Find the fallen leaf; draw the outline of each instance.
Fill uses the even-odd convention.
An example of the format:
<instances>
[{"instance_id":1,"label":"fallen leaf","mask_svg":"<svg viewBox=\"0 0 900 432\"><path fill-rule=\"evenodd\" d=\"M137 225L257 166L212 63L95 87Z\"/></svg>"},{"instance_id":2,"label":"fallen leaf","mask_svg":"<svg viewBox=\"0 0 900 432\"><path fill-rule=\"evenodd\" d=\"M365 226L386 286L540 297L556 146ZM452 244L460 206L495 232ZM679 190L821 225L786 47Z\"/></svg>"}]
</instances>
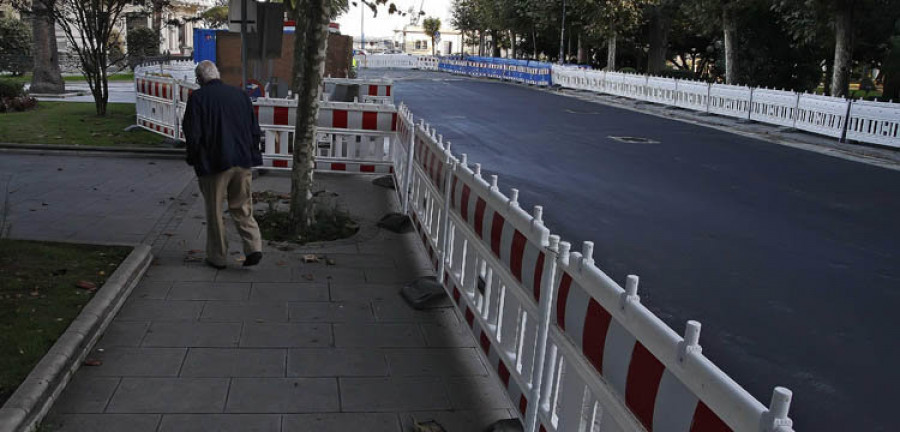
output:
<instances>
[{"instance_id":1,"label":"fallen leaf","mask_svg":"<svg viewBox=\"0 0 900 432\"><path fill-rule=\"evenodd\" d=\"M41 295L40 294L39 291L33 291L29 294L33 297L37 297Z\"/></svg>"},{"instance_id":2,"label":"fallen leaf","mask_svg":"<svg viewBox=\"0 0 900 432\"><path fill-rule=\"evenodd\" d=\"M313 274L304 274L303 277L305 280L310 281L314 281L314 279L315 279Z\"/></svg>"},{"instance_id":3,"label":"fallen leaf","mask_svg":"<svg viewBox=\"0 0 900 432\"><path fill-rule=\"evenodd\" d=\"M242 256L240 257L236 257L235 260L237 262L243 262L247 259L246 258Z\"/></svg>"},{"instance_id":4,"label":"fallen leaf","mask_svg":"<svg viewBox=\"0 0 900 432\"><path fill-rule=\"evenodd\" d=\"M302 257L304 263L315 263L319 261L319 259L316 255L312 254L307 254Z\"/></svg>"},{"instance_id":5,"label":"fallen leaf","mask_svg":"<svg viewBox=\"0 0 900 432\"><path fill-rule=\"evenodd\" d=\"M188 251L188 254L193 254L202 253L203 251L204 250L196 249L192 249Z\"/></svg>"},{"instance_id":6,"label":"fallen leaf","mask_svg":"<svg viewBox=\"0 0 900 432\"><path fill-rule=\"evenodd\" d=\"M202 257L192 256L186 256L184 259L185 262L199 262L203 261L203 258Z\"/></svg>"},{"instance_id":7,"label":"fallen leaf","mask_svg":"<svg viewBox=\"0 0 900 432\"><path fill-rule=\"evenodd\" d=\"M330 258L326 259L326 265L327 265L331 266L336 265L336 261L333 259Z\"/></svg>"},{"instance_id":8,"label":"fallen leaf","mask_svg":"<svg viewBox=\"0 0 900 432\"><path fill-rule=\"evenodd\" d=\"M83 364L86 366L98 366L102 365L102 361L94 359L86 359Z\"/></svg>"},{"instance_id":9,"label":"fallen leaf","mask_svg":"<svg viewBox=\"0 0 900 432\"><path fill-rule=\"evenodd\" d=\"M82 281L79 281L75 284L78 288L91 291L97 289L97 285L93 283L88 281L80 280Z\"/></svg>"},{"instance_id":10,"label":"fallen leaf","mask_svg":"<svg viewBox=\"0 0 900 432\"><path fill-rule=\"evenodd\" d=\"M100 271L99 270L98 275L103 276L106 274L104 271Z\"/></svg>"},{"instance_id":11,"label":"fallen leaf","mask_svg":"<svg viewBox=\"0 0 900 432\"><path fill-rule=\"evenodd\" d=\"M277 264L275 265L282 267L288 264L284 261L279 261L275 263Z\"/></svg>"}]
</instances>

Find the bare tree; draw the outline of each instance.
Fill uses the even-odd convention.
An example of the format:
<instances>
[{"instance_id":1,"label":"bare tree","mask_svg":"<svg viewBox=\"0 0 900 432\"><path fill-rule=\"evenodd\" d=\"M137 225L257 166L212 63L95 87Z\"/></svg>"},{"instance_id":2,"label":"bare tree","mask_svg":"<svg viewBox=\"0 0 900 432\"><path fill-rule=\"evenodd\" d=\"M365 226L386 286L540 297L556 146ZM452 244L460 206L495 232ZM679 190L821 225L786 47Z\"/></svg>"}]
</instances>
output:
<instances>
[{"instance_id":1,"label":"bare tree","mask_svg":"<svg viewBox=\"0 0 900 432\"><path fill-rule=\"evenodd\" d=\"M122 60L121 50L111 50L118 41L114 28L125 7L130 4L131 0L57 0L56 7L52 11L55 22L64 33L72 51L76 54L79 60L79 67L84 75L94 98L97 115L105 115L109 96L108 83L108 70L111 65ZM117 52L111 56L112 51Z\"/></svg>"}]
</instances>

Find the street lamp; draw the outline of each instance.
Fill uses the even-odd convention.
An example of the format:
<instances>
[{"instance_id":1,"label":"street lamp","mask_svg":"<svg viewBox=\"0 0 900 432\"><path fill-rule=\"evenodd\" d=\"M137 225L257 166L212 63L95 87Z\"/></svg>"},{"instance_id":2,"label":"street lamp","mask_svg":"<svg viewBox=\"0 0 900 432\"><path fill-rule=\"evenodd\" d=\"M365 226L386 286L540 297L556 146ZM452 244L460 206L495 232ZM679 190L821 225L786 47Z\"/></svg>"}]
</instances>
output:
<instances>
[{"instance_id":1,"label":"street lamp","mask_svg":"<svg viewBox=\"0 0 900 432\"><path fill-rule=\"evenodd\" d=\"M560 44L558 64L564 64L564 45L565 29L566 7L566 0L563 0L562 19L561 31Z\"/></svg>"}]
</instances>

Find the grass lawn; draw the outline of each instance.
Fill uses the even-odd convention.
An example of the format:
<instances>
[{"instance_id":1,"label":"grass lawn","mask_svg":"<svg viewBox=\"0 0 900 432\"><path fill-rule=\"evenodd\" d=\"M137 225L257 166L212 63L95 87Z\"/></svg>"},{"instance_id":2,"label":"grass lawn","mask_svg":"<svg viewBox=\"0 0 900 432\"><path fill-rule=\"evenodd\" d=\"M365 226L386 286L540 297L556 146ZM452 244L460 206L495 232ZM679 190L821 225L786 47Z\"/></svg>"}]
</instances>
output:
<instances>
[{"instance_id":1,"label":"grass lawn","mask_svg":"<svg viewBox=\"0 0 900 432\"><path fill-rule=\"evenodd\" d=\"M0 76L0 80L7 80L22 83L30 83L32 79L32 73L27 73L20 76L13 76L4 74ZM133 72L116 73L108 77L109 81L134 81L134 76ZM63 77L64 81L69 82L82 82L87 81L83 75L67 75Z\"/></svg>"},{"instance_id":2,"label":"grass lawn","mask_svg":"<svg viewBox=\"0 0 900 432\"><path fill-rule=\"evenodd\" d=\"M59 102L49 102L41 101L34 111L0 114L0 141L10 143L109 146L160 146L166 138L142 129L125 133L124 128L135 123L135 104L113 103L108 104L107 117L97 117L93 103Z\"/></svg>"},{"instance_id":3,"label":"grass lawn","mask_svg":"<svg viewBox=\"0 0 900 432\"><path fill-rule=\"evenodd\" d=\"M11 240L0 240L0 406L4 403L92 297L94 292L76 287L76 282L87 281L100 287L130 251L130 248Z\"/></svg>"}]
</instances>

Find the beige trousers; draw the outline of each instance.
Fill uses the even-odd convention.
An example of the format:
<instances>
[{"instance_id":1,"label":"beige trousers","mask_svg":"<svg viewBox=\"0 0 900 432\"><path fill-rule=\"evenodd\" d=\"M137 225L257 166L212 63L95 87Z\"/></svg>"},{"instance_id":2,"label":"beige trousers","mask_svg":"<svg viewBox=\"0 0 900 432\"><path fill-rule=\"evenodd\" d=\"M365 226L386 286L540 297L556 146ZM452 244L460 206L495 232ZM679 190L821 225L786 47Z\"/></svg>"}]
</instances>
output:
<instances>
[{"instance_id":1,"label":"beige trousers","mask_svg":"<svg viewBox=\"0 0 900 432\"><path fill-rule=\"evenodd\" d=\"M252 204L251 187L252 173L250 169L238 167L233 167L220 173L204 176L198 178L201 191L204 197L207 223L207 260L216 265L226 265L228 248L225 229L223 221L223 202L227 196L228 208L242 239L244 253L261 252L262 246L260 230L252 214Z\"/></svg>"}]
</instances>

